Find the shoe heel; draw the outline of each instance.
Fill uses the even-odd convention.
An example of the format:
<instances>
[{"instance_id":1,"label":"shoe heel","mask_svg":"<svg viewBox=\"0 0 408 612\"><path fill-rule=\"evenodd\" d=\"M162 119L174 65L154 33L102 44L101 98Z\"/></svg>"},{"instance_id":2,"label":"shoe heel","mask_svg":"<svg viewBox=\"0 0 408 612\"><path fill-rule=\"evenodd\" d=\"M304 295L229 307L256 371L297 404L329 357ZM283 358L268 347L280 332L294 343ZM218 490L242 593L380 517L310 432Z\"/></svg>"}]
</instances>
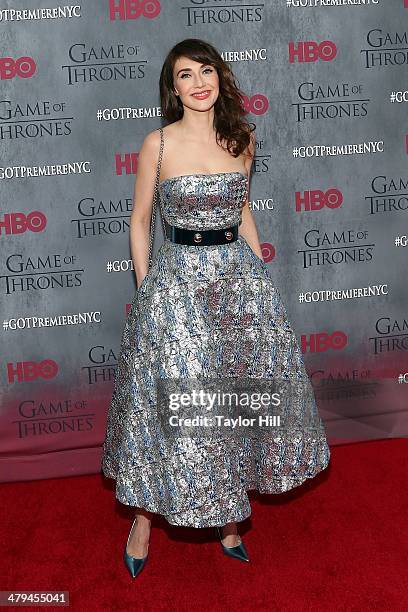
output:
<instances>
[{"instance_id":1,"label":"shoe heel","mask_svg":"<svg viewBox=\"0 0 408 612\"><path fill-rule=\"evenodd\" d=\"M242 539L239 545L233 547L229 547L225 546L222 542L222 533L221 528L217 526L216 529L224 554L229 557L238 559L245 562L249 562L248 554Z\"/></svg>"},{"instance_id":2,"label":"shoe heel","mask_svg":"<svg viewBox=\"0 0 408 612\"><path fill-rule=\"evenodd\" d=\"M136 516L132 523L124 550L123 558L126 566L132 578L136 578L140 573L145 565L148 557L148 555L142 558L137 558L132 556L128 554L127 549L132 531L137 519Z\"/></svg>"}]
</instances>

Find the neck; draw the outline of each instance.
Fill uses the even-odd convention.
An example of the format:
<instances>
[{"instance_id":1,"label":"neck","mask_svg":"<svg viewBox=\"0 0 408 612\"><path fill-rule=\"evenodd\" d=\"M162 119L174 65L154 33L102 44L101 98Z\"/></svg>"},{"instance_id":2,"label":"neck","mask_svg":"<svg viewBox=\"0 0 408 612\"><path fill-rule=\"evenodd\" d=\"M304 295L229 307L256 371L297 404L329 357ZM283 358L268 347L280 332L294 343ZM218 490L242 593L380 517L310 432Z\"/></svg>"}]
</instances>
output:
<instances>
[{"instance_id":1,"label":"neck","mask_svg":"<svg viewBox=\"0 0 408 612\"><path fill-rule=\"evenodd\" d=\"M197 140L204 143L208 143L213 141L215 136L214 123L214 111L213 107L208 111L200 112L185 107L183 116L179 123L180 128L190 139L192 135Z\"/></svg>"}]
</instances>

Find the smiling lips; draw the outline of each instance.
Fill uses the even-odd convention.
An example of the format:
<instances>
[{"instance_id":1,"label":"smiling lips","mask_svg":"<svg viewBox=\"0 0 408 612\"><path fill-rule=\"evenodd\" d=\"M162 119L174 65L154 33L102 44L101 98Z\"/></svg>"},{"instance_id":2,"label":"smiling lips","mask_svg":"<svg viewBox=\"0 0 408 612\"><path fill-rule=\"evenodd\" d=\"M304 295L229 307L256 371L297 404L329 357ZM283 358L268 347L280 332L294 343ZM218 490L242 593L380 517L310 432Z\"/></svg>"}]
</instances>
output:
<instances>
[{"instance_id":1,"label":"smiling lips","mask_svg":"<svg viewBox=\"0 0 408 612\"><path fill-rule=\"evenodd\" d=\"M196 98L201 100L204 99L208 98L210 94L210 91L208 90L206 91L194 94L191 95Z\"/></svg>"}]
</instances>

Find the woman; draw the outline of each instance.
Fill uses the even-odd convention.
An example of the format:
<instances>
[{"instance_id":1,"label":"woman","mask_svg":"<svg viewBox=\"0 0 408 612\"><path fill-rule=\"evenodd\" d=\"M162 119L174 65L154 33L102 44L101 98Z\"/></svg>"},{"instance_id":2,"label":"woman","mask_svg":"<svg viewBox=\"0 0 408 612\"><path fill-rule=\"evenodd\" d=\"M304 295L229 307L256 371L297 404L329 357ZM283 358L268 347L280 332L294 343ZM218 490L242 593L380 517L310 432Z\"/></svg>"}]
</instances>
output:
<instances>
[{"instance_id":1,"label":"woman","mask_svg":"<svg viewBox=\"0 0 408 612\"><path fill-rule=\"evenodd\" d=\"M279 493L293 488L328 467L330 453L297 341L279 294L264 263L256 228L248 203L249 178L256 142L242 106L242 97L230 68L212 45L197 39L186 39L175 46L166 57L160 76L161 108L168 125L147 135L140 150L130 230L131 249L138 286L125 326L103 448L102 470L106 476L116 479L116 498L137 509L123 555L131 576L137 576L147 561L152 514L163 514L170 524L194 527L217 527L224 554L247 562L249 558L235 524L252 514L247 492L250 488L265 493ZM262 381L275 377L295 381L302 391L291 398L288 417L314 418L315 426L251 438L231 436L169 439L160 424L162 404L157 401L156 380L197 378L238 379L244 376ZM162 214L170 229L148 271L149 231L156 172Z\"/></svg>"}]
</instances>

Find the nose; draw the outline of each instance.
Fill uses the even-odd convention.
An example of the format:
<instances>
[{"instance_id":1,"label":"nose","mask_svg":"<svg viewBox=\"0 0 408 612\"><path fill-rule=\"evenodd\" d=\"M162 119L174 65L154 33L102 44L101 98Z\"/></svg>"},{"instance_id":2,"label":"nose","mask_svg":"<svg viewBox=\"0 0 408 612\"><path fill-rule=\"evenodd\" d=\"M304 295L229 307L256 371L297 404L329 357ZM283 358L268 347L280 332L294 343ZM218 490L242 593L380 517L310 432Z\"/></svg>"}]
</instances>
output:
<instances>
[{"instance_id":1,"label":"nose","mask_svg":"<svg viewBox=\"0 0 408 612\"><path fill-rule=\"evenodd\" d=\"M196 86L199 87L203 85L204 83L204 79L202 74L200 73L199 73L196 78Z\"/></svg>"}]
</instances>

